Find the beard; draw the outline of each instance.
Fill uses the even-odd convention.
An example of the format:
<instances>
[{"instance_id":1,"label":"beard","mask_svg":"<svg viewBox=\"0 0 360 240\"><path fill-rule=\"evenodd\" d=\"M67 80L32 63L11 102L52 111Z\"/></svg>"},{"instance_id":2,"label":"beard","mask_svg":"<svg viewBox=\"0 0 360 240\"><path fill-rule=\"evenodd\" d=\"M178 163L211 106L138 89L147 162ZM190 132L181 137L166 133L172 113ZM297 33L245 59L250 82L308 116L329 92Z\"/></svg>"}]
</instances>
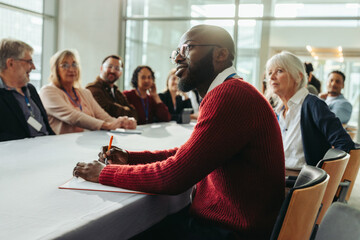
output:
<instances>
[{"instance_id":1,"label":"beard","mask_svg":"<svg viewBox=\"0 0 360 240\"><path fill-rule=\"evenodd\" d=\"M109 74L105 74L103 78L105 81L111 84L112 84L118 80L119 79L116 75L112 73L107 73ZM110 76L114 77L112 79L108 77Z\"/></svg>"},{"instance_id":2,"label":"beard","mask_svg":"<svg viewBox=\"0 0 360 240\"><path fill-rule=\"evenodd\" d=\"M213 63L213 50L211 50L211 51L196 63L195 63L191 67L189 63L188 70L189 74L187 77L179 79L178 87L180 91L185 92L195 89L200 85L211 80L215 78L214 68Z\"/></svg>"}]
</instances>

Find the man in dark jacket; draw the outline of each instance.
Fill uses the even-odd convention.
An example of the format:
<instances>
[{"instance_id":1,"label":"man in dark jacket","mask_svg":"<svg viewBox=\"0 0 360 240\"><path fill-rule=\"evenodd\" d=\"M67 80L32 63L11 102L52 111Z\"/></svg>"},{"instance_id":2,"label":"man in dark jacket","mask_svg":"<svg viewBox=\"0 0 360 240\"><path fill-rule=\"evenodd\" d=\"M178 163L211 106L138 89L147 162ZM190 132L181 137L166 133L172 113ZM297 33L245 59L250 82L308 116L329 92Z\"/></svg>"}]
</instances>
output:
<instances>
[{"instance_id":1,"label":"man in dark jacket","mask_svg":"<svg viewBox=\"0 0 360 240\"><path fill-rule=\"evenodd\" d=\"M116 118L120 116L126 116L133 117L137 120L137 114L136 110L133 106L129 104L125 96L119 91L117 86L114 84L119 78L122 74L123 68L123 63L121 57L116 55L112 55L106 57L103 61L100 70L101 70L100 74L95 81L87 85L87 89L91 91L95 99L104 110L111 116Z\"/></svg>"},{"instance_id":2,"label":"man in dark jacket","mask_svg":"<svg viewBox=\"0 0 360 240\"><path fill-rule=\"evenodd\" d=\"M0 126L0 141L4 141L32 137L47 135L55 135L50 126L45 109L34 86L30 84L29 74L35 67L31 56L33 52L33 48L27 44L21 41L10 39L2 39L0 42Z\"/></svg>"}]
</instances>

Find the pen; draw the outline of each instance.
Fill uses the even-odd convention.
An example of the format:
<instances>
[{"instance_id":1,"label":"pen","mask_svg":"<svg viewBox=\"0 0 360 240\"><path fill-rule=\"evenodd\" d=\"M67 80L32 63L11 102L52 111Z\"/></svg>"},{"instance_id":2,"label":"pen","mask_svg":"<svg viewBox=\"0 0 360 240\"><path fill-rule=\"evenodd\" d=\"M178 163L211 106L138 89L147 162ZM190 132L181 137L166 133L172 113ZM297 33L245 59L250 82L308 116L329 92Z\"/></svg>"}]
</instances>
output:
<instances>
[{"instance_id":1,"label":"pen","mask_svg":"<svg viewBox=\"0 0 360 240\"><path fill-rule=\"evenodd\" d=\"M111 135L108 147L107 151L108 149L108 152L111 148L113 139L113 135ZM106 157L105 160L105 165L108 165L108 161Z\"/></svg>"}]
</instances>

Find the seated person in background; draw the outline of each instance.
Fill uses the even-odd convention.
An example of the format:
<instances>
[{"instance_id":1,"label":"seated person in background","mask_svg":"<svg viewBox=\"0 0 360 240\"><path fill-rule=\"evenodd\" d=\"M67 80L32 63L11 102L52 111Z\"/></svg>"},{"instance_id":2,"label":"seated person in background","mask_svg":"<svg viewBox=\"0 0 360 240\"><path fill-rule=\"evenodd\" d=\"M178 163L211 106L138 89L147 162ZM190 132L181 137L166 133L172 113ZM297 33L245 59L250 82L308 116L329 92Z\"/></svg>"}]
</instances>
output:
<instances>
[{"instance_id":1,"label":"seated person in background","mask_svg":"<svg viewBox=\"0 0 360 240\"><path fill-rule=\"evenodd\" d=\"M274 94L274 101L278 100L275 110L278 116L284 146L285 158L286 175L298 175L298 173L305 164L315 166L323 157L329 148L334 147L348 152L355 146L348 134L347 134L338 118L332 113L324 101L313 95L306 89L307 79L304 66L299 58L292 54L285 51L275 55L267 61L266 67L269 91Z\"/></svg>"},{"instance_id":2,"label":"seated person in background","mask_svg":"<svg viewBox=\"0 0 360 240\"><path fill-rule=\"evenodd\" d=\"M175 120L176 121L179 119L180 115L183 111L184 108L192 108L190 99L186 93L179 91L178 86L178 77L175 75L176 69L172 69L169 74L167 80L167 89L164 93L160 93L159 96L162 101L168 108L169 112L171 115L171 120Z\"/></svg>"},{"instance_id":3,"label":"seated person in background","mask_svg":"<svg viewBox=\"0 0 360 240\"><path fill-rule=\"evenodd\" d=\"M135 108L129 104L125 96L119 91L117 86L114 84L121 76L123 72L123 62L120 56L112 55L106 57L103 61L100 70L100 74L93 83L88 84L86 88L91 91L92 95L102 108L111 116L116 118L122 116L135 117L133 118L137 119L137 114Z\"/></svg>"},{"instance_id":4,"label":"seated person in background","mask_svg":"<svg viewBox=\"0 0 360 240\"><path fill-rule=\"evenodd\" d=\"M34 86L30 84L29 74L35 67L32 58L33 48L24 42L12 39L2 39L0 42L0 116L0 141L12 140L38 136L51 135L55 135L49 124L46 111Z\"/></svg>"},{"instance_id":5,"label":"seated person in background","mask_svg":"<svg viewBox=\"0 0 360 240\"><path fill-rule=\"evenodd\" d=\"M274 224L284 197L285 179L284 172L284 158L280 130L274 112L265 98L251 85L237 76L233 63L235 52L234 43L229 33L221 27L206 25L199 25L192 28L182 36L179 46L172 54L172 61L176 63L180 90L186 92L196 88L202 98L198 123L188 141L180 147L175 149L159 151L126 152L116 148L111 149L104 154L100 153L100 161L107 155L111 164L106 166L98 160L91 163L78 163L74 170L74 174L87 180L129 189L160 194L179 194L196 185L189 211L183 211L174 217L176 221L168 227L163 225L158 232L150 234L153 239L160 239L159 234L164 234L166 239L227 239L234 236L238 239L269 239Z\"/></svg>"},{"instance_id":6,"label":"seated person in background","mask_svg":"<svg viewBox=\"0 0 360 240\"><path fill-rule=\"evenodd\" d=\"M92 130L112 130L118 128L123 128L136 129L136 121L134 118L122 117L114 118L107 114L99 105L93 97L90 91L80 87L80 71L79 60L77 52L68 50L64 50L58 52L50 58L50 63L51 71L49 79L52 83L43 87L40 92L40 96L48 113L50 125L57 134L77 132L81 132L85 129Z\"/></svg>"},{"instance_id":7,"label":"seated person in background","mask_svg":"<svg viewBox=\"0 0 360 240\"><path fill-rule=\"evenodd\" d=\"M321 83L312 73L314 69L312 63L309 63L305 62L304 64L308 79L307 86L308 89L310 93L317 95L321 92Z\"/></svg>"},{"instance_id":8,"label":"seated person in background","mask_svg":"<svg viewBox=\"0 0 360 240\"><path fill-rule=\"evenodd\" d=\"M197 90L195 89L194 89L190 91L189 90L188 95L193 109L193 113L190 115L191 119L195 119L196 120L198 119L199 111L199 107L202 99Z\"/></svg>"},{"instance_id":9,"label":"seated person in background","mask_svg":"<svg viewBox=\"0 0 360 240\"><path fill-rule=\"evenodd\" d=\"M346 99L344 97L341 91L344 88L345 76L343 72L334 70L328 75L327 88L328 93L319 94L319 97L325 100L330 109L340 120L342 124L347 124L350 119L352 111L352 106L350 102Z\"/></svg>"},{"instance_id":10,"label":"seated person in background","mask_svg":"<svg viewBox=\"0 0 360 240\"><path fill-rule=\"evenodd\" d=\"M161 100L159 96L156 91L155 78L154 73L149 66L139 66L134 70L131 82L132 86L136 89L128 90L123 92L127 98L130 104L134 106L137 112L138 118L138 124L144 124L156 122L167 122L171 120L171 116L165 104Z\"/></svg>"}]
</instances>

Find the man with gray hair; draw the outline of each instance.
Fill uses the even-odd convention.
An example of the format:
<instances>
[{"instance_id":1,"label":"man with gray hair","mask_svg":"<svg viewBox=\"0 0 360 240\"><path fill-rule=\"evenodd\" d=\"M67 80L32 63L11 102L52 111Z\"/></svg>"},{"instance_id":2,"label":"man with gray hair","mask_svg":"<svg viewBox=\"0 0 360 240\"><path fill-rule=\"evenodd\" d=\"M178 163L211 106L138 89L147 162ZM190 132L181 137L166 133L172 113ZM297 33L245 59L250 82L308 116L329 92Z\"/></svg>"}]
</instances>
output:
<instances>
[{"instance_id":1,"label":"man with gray hair","mask_svg":"<svg viewBox=\"0 0 360 240\"><path fill-rule=\"evenodd\" d=\"M0 141L4 141L46 135L54 135L48 121L46 112L34 86L30 84L29 74L35 67L32 58L33 48L24 42L12 39L2 39L0 42L0 116Z\"/></svg>"}]
</instances>

